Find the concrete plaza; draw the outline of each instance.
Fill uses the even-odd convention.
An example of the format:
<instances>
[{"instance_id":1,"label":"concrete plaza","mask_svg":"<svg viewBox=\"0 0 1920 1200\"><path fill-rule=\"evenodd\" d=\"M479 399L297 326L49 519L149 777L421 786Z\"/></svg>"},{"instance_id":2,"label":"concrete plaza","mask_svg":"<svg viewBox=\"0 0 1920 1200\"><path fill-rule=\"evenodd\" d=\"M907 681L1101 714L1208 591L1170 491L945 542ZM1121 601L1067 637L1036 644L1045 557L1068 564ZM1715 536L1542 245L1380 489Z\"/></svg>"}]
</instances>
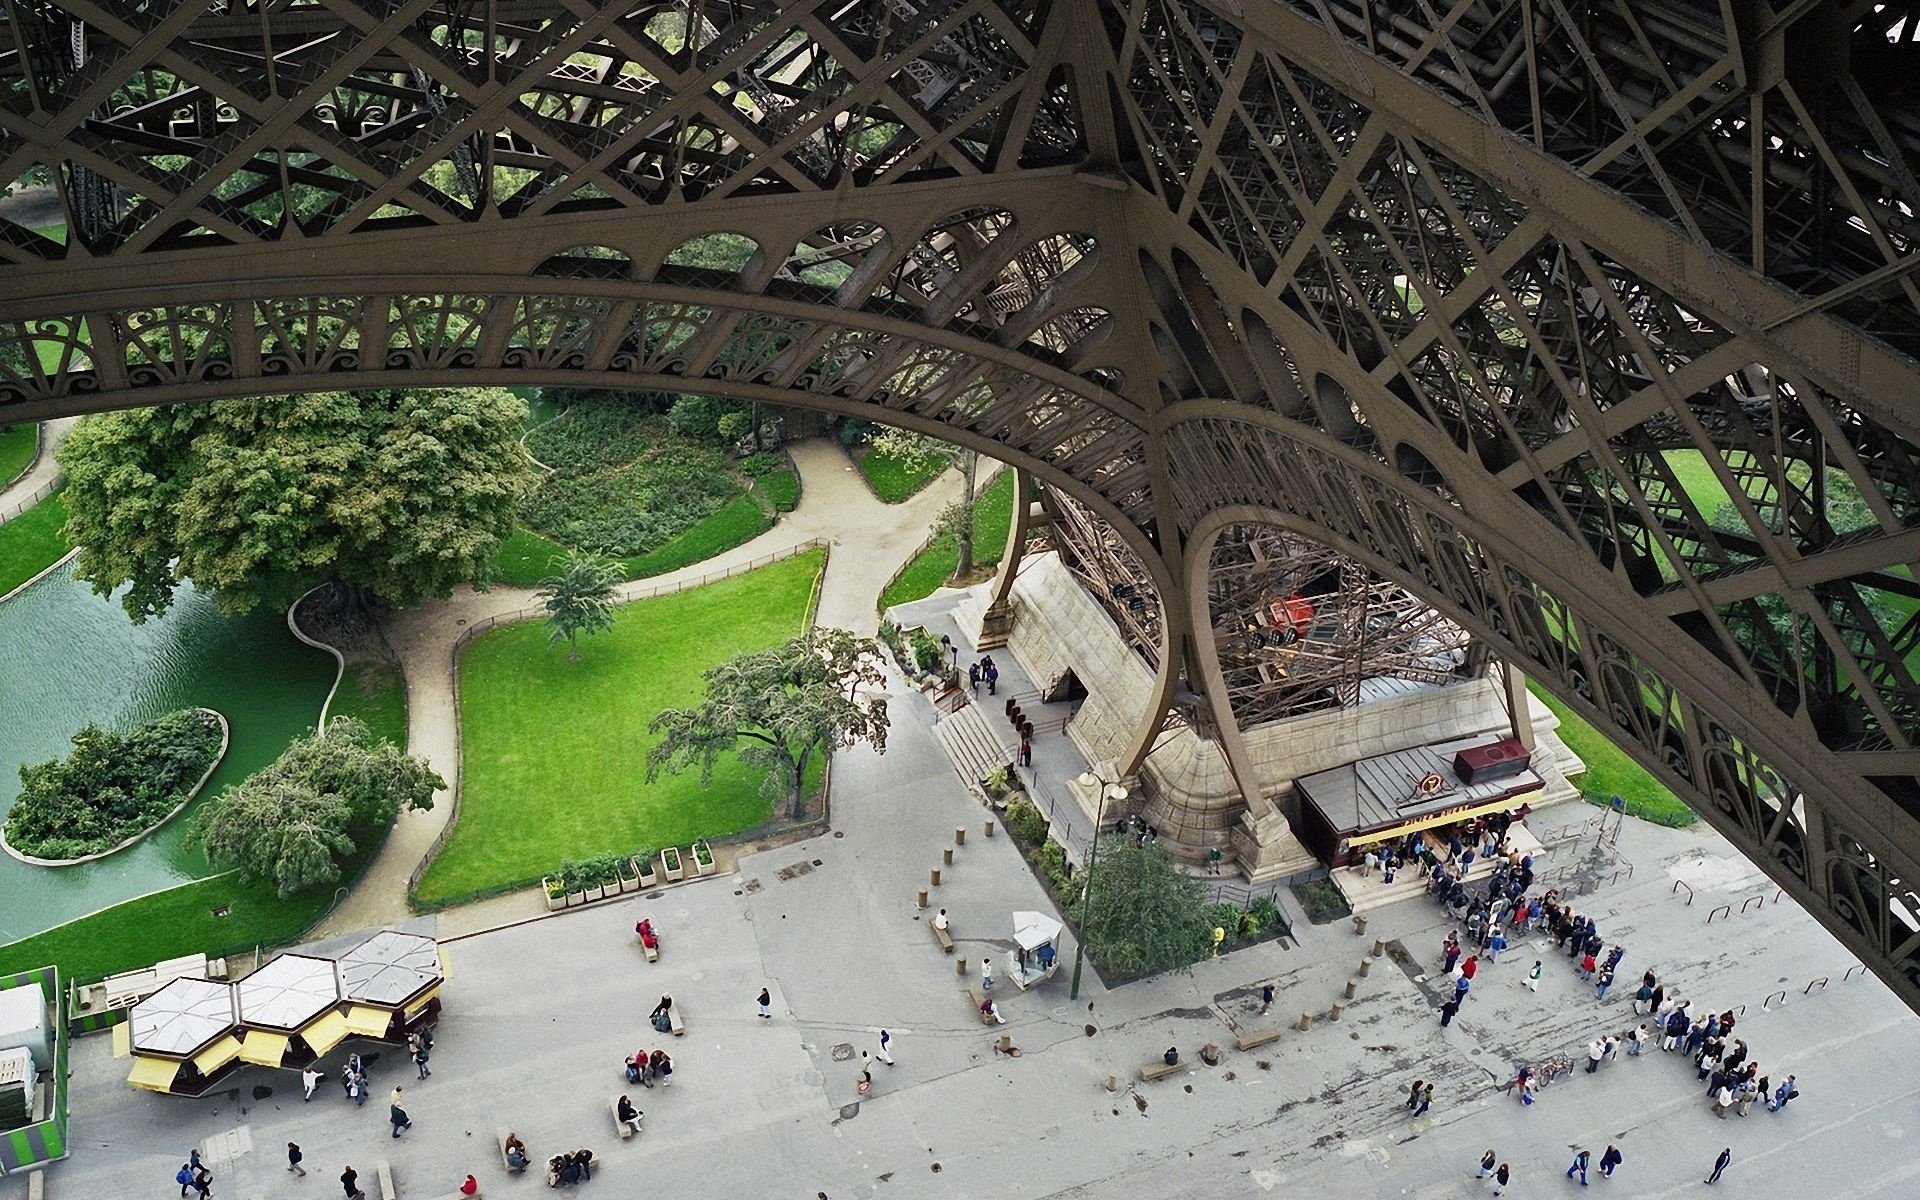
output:
<instances>
[{"instance_id":1,"label":"concrete plaza","mask_svg":"<svg viewBox=\"0 0 1920 1200\"><path fill-rule=\"evenodd\" d=\"M604 1164L588 1192L770 1198L942 1197L1459 1196L1490 1188L1471 1174L1486 1147L1514 1166L1513 1197L1557 1193L1573 1147L1621 1146L1627 1160L1616 1178L1592 1184L1640 1198L1694 1191L1723 1145L1734 1152L1723 1186L1778 1195L1911 1196L1920 1181L1905 1135L1920 1135L1920 1023L1871 977L1844 978L1852 959L1714 834L1625 823L1618 850L1634 871L1581 901L1607 939L1628 945L1619 987L1601 1004L1565 960L1521 945L1481 972L1461 1017L1443 1031L1432 1012L1445 916L1423 898L1377 911L1364 938L1343 921L1169 976L1109 990L1089 972L1079 1003L1068 1003L1066 972L1028 995L995 983L1007 1025L985 1030L912 900L959 824L969 835L933 899L950 910L960 957L1011 949L1010 912L1048 902L1006 836L981 837L982 817L931 736L925 700L897 690L889 752L841 754L834 767L834 833L742 859L739 873L452 940L432 1079L421 1081L390 1047L372 1071L373 1101L356 1111L332 1078L305 1104L295 1075L246 1070L231 1091L196 1102L132 1092L105 1036L81 1039L74 1054L72 1157L51 1170L50 1199L174 1196L173 1172L196 1145L215 1171L214 1195L241 1200L337 1196L341 1164L354 1164L373 1196L373 1162L386 1159L406 1200L446 1195L470 1170L489 1196L534 1194L539 1179L504 1174L493 1140L501 1125L518 1129L537 1158L588 1145ZM1526 1110L1500 1089L1518 1062L1580 1051L1592 1033L1629 1028L1633 984L1648 966L1705 1008L1746 1007L1737 1031L1775 1081L1794 1071L1803 1095L1784 1113L1714 1118L1689 1061L1655 1051L1555 1082ZM1338 1024L1320 1020L1249 1054L1232 1050L1234 1026L1251 1027L1258 985L1278 982L1273 1022L1326 1011L1377 935L1390 941ZM659 1044L675 1058L671 1090L626 1087L623 1054ZM1125 1080L1172 1043L1193 1066L1165 1082L1103 1088L1110 1072ZM872 1094L857 1096L858 1052L891 1028L898 1067L877 1066ZM623 1090L646 1112L643 1135L616 1140L607 1104ZM657 1036L644 1019L662 991L685 1013L685 1038ZM662 959L649 966L634 948L631 926L644 913L664 931ZM1401 1103L1416 1076L1438 1083L1433 1111L1412 1121ZM383 1099L401 1083L415 1128L392 1141ZM1542 826L1584 822L1593 811L1564 806L1534 818ZM285 1172L288 1139L304 1147L308 1178ZM1535 956L1548 966L1538 995L1520 984ZM753 1002L763 984L773 991L775 1019L758 1020ZM1197 1050L1210 1040L1227 1048L1220 1066L1200 1065ZM998 1034L1011 1034L1018 1057L996 1052ZM5 1180L0 1198L23 1197L23 1181Z\"/></svg>"}]
</instances>

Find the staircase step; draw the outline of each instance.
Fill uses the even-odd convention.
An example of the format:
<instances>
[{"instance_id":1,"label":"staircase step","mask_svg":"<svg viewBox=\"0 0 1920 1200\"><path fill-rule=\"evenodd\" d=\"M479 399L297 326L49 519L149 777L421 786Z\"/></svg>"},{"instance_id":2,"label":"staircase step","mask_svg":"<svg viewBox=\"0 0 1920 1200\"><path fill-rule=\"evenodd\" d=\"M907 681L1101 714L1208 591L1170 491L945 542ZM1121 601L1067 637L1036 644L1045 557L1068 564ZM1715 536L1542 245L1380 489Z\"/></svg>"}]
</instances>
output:
<instances>
[{"instance_id":1,"label":"staircase step","mask_svg":"<svg viewBox=\"0 0 1920 1200\"><path fill-rule=\"evenodd\" d=\"M976 705L968 704L958 711L941 719L934 727L935 735L964 783L970 786L976 785L993 770L1009 761L1010 753L1000 742Z\"/></svg>"}]
</instances>

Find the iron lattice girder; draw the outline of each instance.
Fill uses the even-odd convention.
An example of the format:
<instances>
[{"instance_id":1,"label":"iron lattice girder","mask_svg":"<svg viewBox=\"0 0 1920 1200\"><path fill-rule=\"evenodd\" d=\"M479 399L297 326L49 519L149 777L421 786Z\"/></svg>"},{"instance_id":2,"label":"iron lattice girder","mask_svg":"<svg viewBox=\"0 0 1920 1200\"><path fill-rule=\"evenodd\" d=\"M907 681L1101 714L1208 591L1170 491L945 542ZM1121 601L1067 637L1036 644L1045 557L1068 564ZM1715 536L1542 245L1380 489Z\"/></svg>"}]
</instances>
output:
<instances>
[{"instance_id":1,"label":"iron lattice girder","mask_svg":"<svg viewBox=\"0 0 1920 1200\"><path fill-rule=\"evenodd\" d=\"M631 6L550 0L348 0L135 6L39 0L0 6L0 177L55 170L69 244L0 219L0 411L15 418L314 386L574 381L781 399L937 432L1022 465L1105 521L1169 613L1146 636L1182 637L1186 548L1231 520L1279 522L1418 592L1606 727L1805 902L1912 1001L1920 1004L1919 877L1920 690L1914 679L1920 478L1912 353L1920 316L1907 228L1920 197L1909 164L1920 116L1889 80L1915 44L1891 11L1796 4L1788 21L1753 3L1462 5L1286 0L1251 7L1183 0L878 0ZM722 264L694 240L722 232L753 239Z\"/></svg>"}]
</instances>

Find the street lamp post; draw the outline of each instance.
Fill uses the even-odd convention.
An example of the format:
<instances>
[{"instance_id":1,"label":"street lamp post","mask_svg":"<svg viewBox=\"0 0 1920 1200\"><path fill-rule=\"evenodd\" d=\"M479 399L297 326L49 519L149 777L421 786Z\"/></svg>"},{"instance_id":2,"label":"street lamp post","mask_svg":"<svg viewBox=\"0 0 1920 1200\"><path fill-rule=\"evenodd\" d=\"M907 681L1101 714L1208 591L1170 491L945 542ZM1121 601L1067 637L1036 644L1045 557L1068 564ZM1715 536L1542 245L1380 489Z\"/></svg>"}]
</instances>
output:
<instances>
[{"instance_id":1,"label":"street lamp post","mask_svg":"<svg viewBox=\"0 0 1920 1200\"><path fill-rule=\"evenodd\" d=\"M1083 896L1081 928L1076 931L1076 955L1070 985L1069 1001L1077 1000L1082 974L1086 941L1086 925L1091 906L1091 888L1097 861L1098 839L1103 826L1106 803L1110 800L1125 800L1129 790L1115 782L1109 782L1089 769L1075 780L1083 787L1099 787L1096 820L1090 843Z\"/></svg>"}]
</instances>

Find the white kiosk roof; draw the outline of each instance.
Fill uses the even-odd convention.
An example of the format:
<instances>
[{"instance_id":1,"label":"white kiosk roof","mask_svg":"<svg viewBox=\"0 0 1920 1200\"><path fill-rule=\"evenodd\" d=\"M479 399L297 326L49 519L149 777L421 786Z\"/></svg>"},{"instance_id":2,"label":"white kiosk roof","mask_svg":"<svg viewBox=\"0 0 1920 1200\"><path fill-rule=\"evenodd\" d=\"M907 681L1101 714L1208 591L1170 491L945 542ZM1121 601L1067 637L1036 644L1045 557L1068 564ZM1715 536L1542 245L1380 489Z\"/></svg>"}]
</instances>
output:
<instances>
[{"instance_id":1,"label":"white kiosk roof","mask_svg":"<svg viewBox=\"0 0 1920 1200\"><path fill-rule=\"evenodd\" d=\"M275 958L238 984L240 1017L246 1025L268 1029L297 1030L336 1004L341 997L334 961L289 953Z\"/></svg>"},{"instance_id":2,"label":"white kiosk roof","mask_svg":"<svg viewBox=\"0 0 1920 1200\"><path fill-rule=\"evenodd\" d=\"M235 985L183 977L173 981L133 1007L130 1018L132 1048L136 1051L181 1058L189 1057L231 1030L237 1022Z\"/></svg>"},{"instance_id":3,"label":"white kiosk roof","mask_svg":"<svg viewBox=\"0 0 1920 1200\"><path fill-rule=\"evenodd\" d=\"M1054 942L1064 928L1059 921L1040 913L1031 911L1015 911L1013 915L1016 940L1023 949L1033 951L1044 945Z\"/></svg>"},{"instance_id":4,"label":"white kiosk roof","mask_svg":"<svg viewBox=\"0 0 1920 1200\"><path fill-rule=\"evenodd\" d=\"M342 991L352 1001L395 1008L402 1007L413 997L442 979L436 940L430 937L388 930L377 934L338 959Z\"/></svg>"}]
</instances>

